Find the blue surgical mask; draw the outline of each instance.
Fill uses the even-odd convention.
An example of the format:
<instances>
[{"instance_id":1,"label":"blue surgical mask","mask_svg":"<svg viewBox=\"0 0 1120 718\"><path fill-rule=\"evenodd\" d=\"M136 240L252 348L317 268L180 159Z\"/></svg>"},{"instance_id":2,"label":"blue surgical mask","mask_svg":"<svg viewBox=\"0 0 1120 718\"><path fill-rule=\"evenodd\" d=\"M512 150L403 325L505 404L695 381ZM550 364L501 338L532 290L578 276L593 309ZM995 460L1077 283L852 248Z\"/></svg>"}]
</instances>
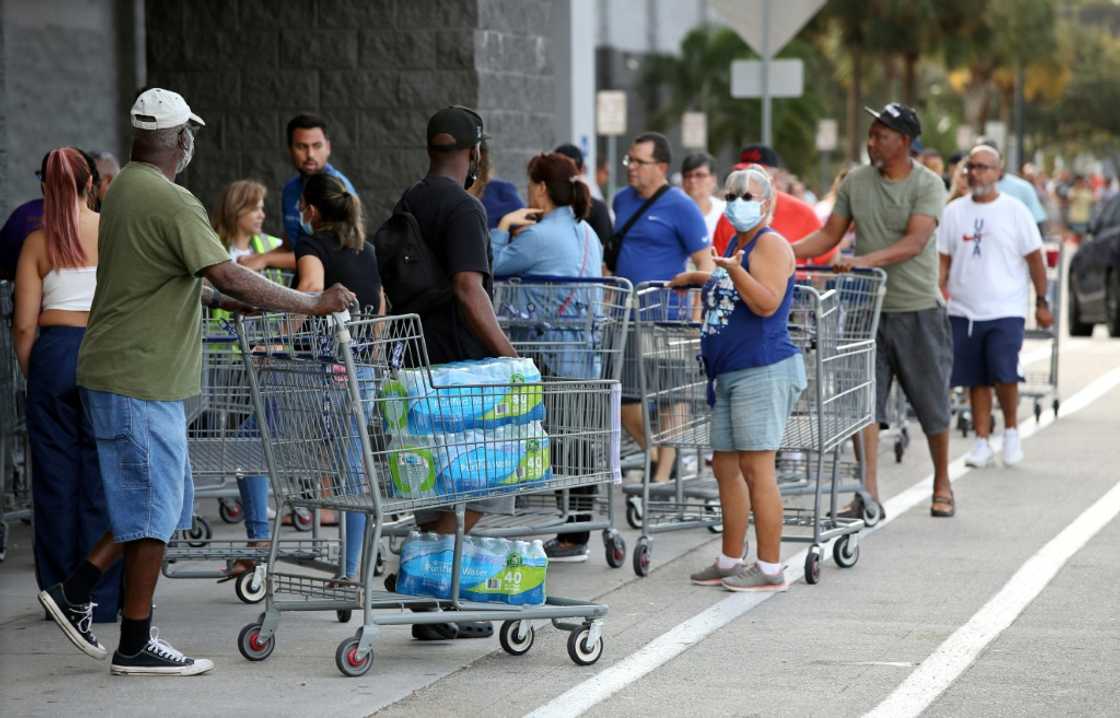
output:
<instances>
[{"instance_id":1,"label":"blue surgical mask","mask_svg":"<svg viewBox=\"0 0 1120 718\"><path fill-rule=\"evenodd\" d=\"M728 203L725 209L725 214L732 225L738 232L745 232L757 226L762 219L762 206L760 200L747 200L740 198Z\"/></svg>"},{"instance_id":2,"label":"blue surgical mask","mask_svg":"<svg viewBox=\"0 0 1120 718\"><path fill-rule=\"evenodd\" d=\"M315 231L312 225L304 219L304 216L301 211L300 216L300 225L301 229L306 235L311 236L315 235Z\"/></svg>"}]
</instances>

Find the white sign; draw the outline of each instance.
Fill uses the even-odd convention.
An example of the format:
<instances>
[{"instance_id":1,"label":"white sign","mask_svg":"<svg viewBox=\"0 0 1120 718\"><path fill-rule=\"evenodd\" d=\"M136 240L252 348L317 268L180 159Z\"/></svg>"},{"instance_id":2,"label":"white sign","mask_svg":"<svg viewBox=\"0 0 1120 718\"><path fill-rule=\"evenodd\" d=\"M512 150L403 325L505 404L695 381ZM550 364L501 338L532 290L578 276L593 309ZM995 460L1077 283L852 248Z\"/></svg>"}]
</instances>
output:
<instances>
[{"instance_id":1,"label":"white sign","mask_svg":"<svg viewBox=\"0 0 1120 718\"><path fill-rule=\"evenodd\" d=\"M987 121L984 130L985 138L994 141L1001 153L1007 153L1008 149L1007 142L1007 129L1006 124L1001 121Z\"/></svg>"},{"instance_id":2,"label":"white sign","mask_svg":"<svg viewBox=\"0 0 1120 718\"><path fill-rule=\"evenodd\" d=\"M970 149L974 143L974 134L971 126L967 125L962 125L957 128L956 135L956 145L958 149L965 150Z\"/></svg>"},{"instance_id":3,"label":"white sign","mask_svg":"<svg viewBox=\"0 0 1120 718\"><path fill-rule=\"evenodd\" d=\"M770 97L801 97L804 86L804 65L801 59L772 60L768 63L769 71L768 93ZM763 97L762 81L763 62L755 60L737 60L732 62L731 73L731 97L736 98L748 98Z\"/></svg>"},{"instance_id":4,"label":"white sign","mask_svg":"<svg viewBox=\"0 0 1120 718\"><path fill-rule=\"evenodd\" d=\"M685 147L705 150L708 144L707 131L707 120L706 113L700 112L684 112L682 118L682 143Z\"/></svg>"},{"instance_id":5,"label":"white sign","mask_svg":"<svg viewBox=\"0 0 1120 718\"><path fill-rule=\"evenodd\" d=\"M711 6L722 19L739 34L748 45L762 56L774 57L825 4L825 0L731 0L711 0Z\"/></svg>"},{"instance_id":6,"label":"white sign","mask_svg":"<svg viewBox=\"0 0 1120 718\"><path fill-rule=\"evenodd\" d=\"M815 142L816 149L821 152L832 152L837 148L838 142L838 122L834 119L821 119L818 123Z\"/></svg>"},{"instance_id":7,"label":"white sign","mask_svg":"<svg viewBox=\"0 0 1120 718\"><path fill-rule=\"evenodd\" d=\"M596 93L596 123L598 135L607 136L617 136L626 134L627 124L627 100L625 91L615 90L603 90Z\"/></svg>"}]
</instances>

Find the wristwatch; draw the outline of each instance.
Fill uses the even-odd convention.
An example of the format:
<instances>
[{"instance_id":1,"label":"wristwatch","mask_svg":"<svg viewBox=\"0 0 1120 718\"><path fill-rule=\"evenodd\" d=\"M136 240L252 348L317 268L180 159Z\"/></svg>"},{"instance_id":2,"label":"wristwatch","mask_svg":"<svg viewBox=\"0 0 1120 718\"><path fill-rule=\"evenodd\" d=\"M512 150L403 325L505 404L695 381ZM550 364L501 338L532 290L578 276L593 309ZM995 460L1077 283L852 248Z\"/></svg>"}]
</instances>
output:
<instances>
[{"instance_id":1,"label":"wristwatch","mask_svg":"<svg viewBox=\"0 0 1120 718\"><path fill-rule=\"evenodd\" d=\"M1041 307L1049 307L1049 303L1047 298L1043 296L1037 296L1036 299L1036 308Z\"/></svg>"}]
</instances>

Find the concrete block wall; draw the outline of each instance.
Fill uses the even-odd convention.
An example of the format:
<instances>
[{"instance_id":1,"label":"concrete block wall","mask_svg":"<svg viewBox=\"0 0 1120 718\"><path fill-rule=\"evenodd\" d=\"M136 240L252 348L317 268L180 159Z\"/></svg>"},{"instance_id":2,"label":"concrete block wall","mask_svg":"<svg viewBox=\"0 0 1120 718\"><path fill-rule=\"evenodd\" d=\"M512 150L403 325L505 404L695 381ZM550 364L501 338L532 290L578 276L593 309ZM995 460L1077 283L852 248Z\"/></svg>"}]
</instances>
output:
<instances>
[{"instance_id":1,"label":"concrete block wall","mask_svg":"<svg viewBox=\"0 0 1120 718\"><path fill-rule=\"evenodd\" d=\"M269 186L267 230L280 233L279 191L293 172L286 149L285 126L290 117L304 110L326 117L333 148L332 161L358 187L373 227L381 221L404 189L425 172L424 133L428 115L453 102L479 108L493 137L498 173L523 186L525 162L532 153L552 146L553 89L547 49L548 5L547 0L147 0L148 83L180 91L208 124L199 138L195 160L180 180L211 207L223 186L234 179L253 177Z\"/></svg>"}]
</instances>

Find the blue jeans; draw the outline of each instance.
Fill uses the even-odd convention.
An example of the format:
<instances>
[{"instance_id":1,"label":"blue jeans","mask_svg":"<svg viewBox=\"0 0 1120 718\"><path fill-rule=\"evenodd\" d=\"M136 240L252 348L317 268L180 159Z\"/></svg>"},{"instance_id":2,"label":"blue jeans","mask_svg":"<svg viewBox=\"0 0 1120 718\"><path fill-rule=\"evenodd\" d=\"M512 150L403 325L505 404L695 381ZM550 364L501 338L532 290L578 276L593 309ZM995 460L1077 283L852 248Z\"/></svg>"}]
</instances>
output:
<instances>
[{"instance_id":1,"label":"blue jeans","mask_svg":"<svg viewBox=\"0 0 1120 718\"><path fill-rule=\"evenodd\" d=\"M268 518L269 477L262 475L242 476L237 479L247 538L251 540L268 540L270 536L270 528ZM260 437L256 415L250 415L242 424L237 434L238 438Z\"/></svg>"},{"instance_id":2,"label":"blue jeans","mask_svg":"<svg viewBox=\"0 0 1120 718\"><path fill-rule=\"evenodd\" d=\"M346 495L359 495L365 488L365 473L362 458L362 446L359 432L367 431L367 426L371 420L375 387L372 368L359 366L356 370L363 412L366 426L359 426L357 421L351 414L348 435L343 441L331 443L340 467L345 467L344 485ZM346 539L344 549L345 558L344 575L351 577L357 576L361 557L367 520L366 512L346 512L344 516ZM345 406L336 406L331 409L336 413L345 410Z\"/></svg>"}]
</instances>

